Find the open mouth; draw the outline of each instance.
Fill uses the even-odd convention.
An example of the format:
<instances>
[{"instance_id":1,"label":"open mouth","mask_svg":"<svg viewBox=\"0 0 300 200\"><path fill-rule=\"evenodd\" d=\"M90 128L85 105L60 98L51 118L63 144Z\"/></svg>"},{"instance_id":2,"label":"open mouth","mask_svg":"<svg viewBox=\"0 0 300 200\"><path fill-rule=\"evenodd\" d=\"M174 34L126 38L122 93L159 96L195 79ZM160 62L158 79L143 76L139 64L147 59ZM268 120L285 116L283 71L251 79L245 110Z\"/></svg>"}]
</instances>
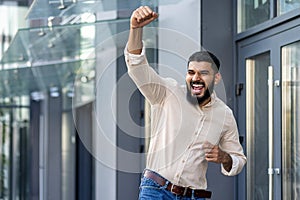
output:
<instances>
[{"instance_id":1,"label":"open mouth","mask_svg":"<svg viewBox=\"0 0 300 200\"><path fill-rule=\"evenodd\" d=\"M205 84L201 82L191 82L191 91L193 95L200 95L203 90L204 90Z\"/></svg>"}]
</instances>

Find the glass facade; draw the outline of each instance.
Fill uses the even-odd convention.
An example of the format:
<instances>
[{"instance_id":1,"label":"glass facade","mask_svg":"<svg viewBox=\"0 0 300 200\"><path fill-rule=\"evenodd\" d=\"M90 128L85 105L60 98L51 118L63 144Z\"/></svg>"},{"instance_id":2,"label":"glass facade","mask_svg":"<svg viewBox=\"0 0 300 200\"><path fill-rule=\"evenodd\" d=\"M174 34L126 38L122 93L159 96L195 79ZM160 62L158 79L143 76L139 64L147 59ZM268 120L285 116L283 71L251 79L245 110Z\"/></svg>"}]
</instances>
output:
<instances>
[{"instance_id":1,"label":"glass facade","mask_svg":"<svg viewBox=\"0 0 300 200\"><path fill-rule=\"evenodd\" d=\"M0 199L29 199L30 181L30 171L31 165L30 161L31 157L30 150L30 108L29 110L30 100L28 95L21 92L17 95L5 95L5 93L9 93L10 84L14 83L14 78L11 76L17 76L17 74L12 72L10 77L6 72L11 70L15 66L9 66L5 63L1 61L0 72L0 78L1 82L0 87ZM0 29L0 57L2 57L7 50L19 28L28 26L24 17L28 9L23 2L5 1L7 2L1 2L0 9L0 16L1 20ZM22 82L19 87L22 88Z\"/></svg>"},{"instance_id":2,"label":"glass facade","mask_svg":"<svg viewBox=\"0 0 300 200\"><path fill-rule=\"evenodd\" d=\"M111 96L116 94L105 95L109 92L116 92L117 82L117 66L122 58L123 52L128 35L129 17L126 13L143 4L155 8L157 1L119 1L115 0L95 1L51 1L35 0L25 13L15 2L16 11L4 5L0 5L0 17L5 19L0 25L3 34L1 42L0 103L0 199L92 199L94 188L93 177L95 172L84 173L86 165L90 160L88 153L95 153L93 140L95 136L93 122L104 124L108 127L106 122L97 122L103 118L103 108L109 108L105 103L113 104L115 100ZM145 43L149 48L156 49L156 34L151 30L144 32L148 39ZM105 113L105 118L115 128L115 119L107 117L116 113ZM100 119L91 119L98 105L101 109L98 114ZM17 15L21 20L21 24L12 21ZM91 109L87 112L82 109L85 105L89 105ZM115 134L111 130L105 130L110 134ZM94 170L90 162L90 169ZM98 135L100 130L95 130ZM34 114L30 113L34 108ZM9 34L5 31L10 30Z\"/></svg>"},{"instance_id":3,"label":"glass facade","mask_svg":"<svg viewBox=\"0 0 300 200\"><path fill-rule=\"evenodd\" d=\"M2 59L7 68L0 71L1 82L0 85L0 91L3 99L9 100L13 97L23 95L38 101L46 102L51 98L61 98L61 102L56 103L57 108L52 107L49 111L47 107L44 107L42 113L47 113L43 117L40 126L43 144L40 148L40 152L43 157L40 161L41 166L46 169L42 171L34 171L41 176L40 188L45 194L40 194L42 198L48 199L50 194L46 191L51 191L53 188L45 185L49 184L48 177L52 176L49 171L48 165L52 166L53 162L48 164L49 160L52 156L48 154L54 147L61 152L57 159L61 159L61 164L55 166L61 166L61 175L58 174L61 186L58 196L61 194L62 199L73 199L76 195L76 138L76 133L73 116L73 109L94 101L95 101L95 84L96 68L103 71L107 66L97 65L96 56L95 51L100 52L111 51L108 49L105 50L101 48L117 48L113 45L124 47L124 44L117 41L121 38L115 37L108 46L99 44L98 49L96 43L96 37L100 37L103 41L107 40L118 33L117 27L128 23L128 19L117 21L103 21L90 24L81 24L40 28L20 29ZM19 173L30 174L22 171L31 165L19 165L20 161L15 154L19 152L27 152L26 155L30 156L28 146L24 146L22 151L18 149L18 145L23 145L28 144L18 138L17 132L10 127L17 122L11 120L12 114L0 104L0 111L5 110L3 118L7 120L1 124L3 129L2 134L2 147L1 152L3 156L0 164L2 172L1 179L2 194L3 199L18 199L21 192L27 192L26 195L28 195L30 188L23 188L29 185L24 183L27 179L22 178L22 185L19 179L21 177ZM61 108L61 118L56 118L54 124L61 126L60 138L49 139L47 135L47 126L52 114L52 109ZM17 106L27 106L27 120L29 123L29 100L26 105L21 101ZM50 144L51 140L60 141L55 144ZM31 197L25 197L22 193L24 199L31 199ZM12 149L12 145L14 145L17 149ZM14 109L17 114L19 109ZM116 58L117 54L111 56ZM29 160L23 156L22 159ZM101 53L97 55L101 58ZM32 134L27 131L26 134ZM18 61L21 56L22 60ZM26 127L29 128L28 122ZM28 135L25 139L31 136ZM101 88L106 86L102 85Z\"/></svg>"}]
</instances>

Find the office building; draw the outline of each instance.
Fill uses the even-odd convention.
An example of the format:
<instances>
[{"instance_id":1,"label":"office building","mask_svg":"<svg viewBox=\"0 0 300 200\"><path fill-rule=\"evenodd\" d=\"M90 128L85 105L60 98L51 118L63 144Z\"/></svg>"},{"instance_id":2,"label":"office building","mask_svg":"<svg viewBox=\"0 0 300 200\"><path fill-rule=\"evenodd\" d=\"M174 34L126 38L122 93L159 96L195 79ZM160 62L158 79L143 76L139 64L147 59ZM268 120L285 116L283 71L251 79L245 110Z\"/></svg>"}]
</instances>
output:
<instances>
[{"instance_id":1,"label":"office building","mask_svg":"<svg viewBox=\"0 0 300 200\"><path fill-rule=\"evenodd\" d=\"M300 139L300 108L299 104L300 94L300 14L300 0L200 0L148 0L82 0L78 1L62 0L1 0L0 5L0 51L1 58L0 81L0 199L57 200L87 199L96 200L120 200L137 199L140 176L145 166L145 154L149 140L150 118L149 106L128 76L123 56L123 52L128 36L130 13L140 5L148 5L159 13L159 19L145 29L144 34L149 62L162 76L170 75L180 82L184 83L186 60L189 55L196 50L205 49L212 51L220 58L223 81L216 87L217 95L231 107L237 120L241 142L248 160L247 165L240 175L233 177L226 177L220 174L220 165L210 164L208 172L208 189L213 191L213 199L232 200L297 200L300 195Z\"/></svg>"}]
</instances>

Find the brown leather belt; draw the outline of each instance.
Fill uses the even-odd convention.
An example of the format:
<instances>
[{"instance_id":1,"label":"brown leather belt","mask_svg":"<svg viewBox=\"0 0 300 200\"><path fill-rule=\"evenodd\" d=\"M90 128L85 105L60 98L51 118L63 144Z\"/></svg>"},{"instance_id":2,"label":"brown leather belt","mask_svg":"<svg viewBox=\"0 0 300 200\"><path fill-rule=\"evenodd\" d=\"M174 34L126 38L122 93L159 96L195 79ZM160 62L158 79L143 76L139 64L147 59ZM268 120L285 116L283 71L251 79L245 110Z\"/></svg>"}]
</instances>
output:
<instances>
[{"instance_id":1,"label":"brown leather belt","mask_svg":"<svg viewBox=\"0 0 300 200\"><path fill-rule=\"evenodd\" d=\"M166 188L166 189L174 194L181 196L192 197L193 190L194 192L194 197L201 198L211 198L211 192L209 191L196 189L194 190L190 188L186 187L178 186L173 184L169 182ZM147 170L145 170L144 175L144 177L151 179L157 183L162 186L165 186L167 180L161 177L157 174L151 171Z\"/></svg>"}]
</instances>

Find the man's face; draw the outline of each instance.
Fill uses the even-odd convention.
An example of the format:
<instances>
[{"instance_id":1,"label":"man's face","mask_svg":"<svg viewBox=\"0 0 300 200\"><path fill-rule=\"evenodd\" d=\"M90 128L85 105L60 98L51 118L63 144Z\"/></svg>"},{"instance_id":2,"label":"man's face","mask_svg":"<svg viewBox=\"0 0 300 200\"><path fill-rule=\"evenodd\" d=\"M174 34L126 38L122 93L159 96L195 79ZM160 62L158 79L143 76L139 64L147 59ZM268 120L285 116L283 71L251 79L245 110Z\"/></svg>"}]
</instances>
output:
<instances>
[{"instance_id":1,"label":"man's face","mask_svg":"<svg viewBox=\"0 0 300 200\"><path fill-rule=\"evenodd\" d=\"M195 61L193 61L189 63L189 64L186 76L187 94L187 98L192 102L198 103L200 106L204 105L210 101L210 97L212 92L213 92L214 86L218 81L220 76L220 74L215 72L212 67L212 64L208 62L203 61L199 62Z\"/></svg>"}]
</instances>

